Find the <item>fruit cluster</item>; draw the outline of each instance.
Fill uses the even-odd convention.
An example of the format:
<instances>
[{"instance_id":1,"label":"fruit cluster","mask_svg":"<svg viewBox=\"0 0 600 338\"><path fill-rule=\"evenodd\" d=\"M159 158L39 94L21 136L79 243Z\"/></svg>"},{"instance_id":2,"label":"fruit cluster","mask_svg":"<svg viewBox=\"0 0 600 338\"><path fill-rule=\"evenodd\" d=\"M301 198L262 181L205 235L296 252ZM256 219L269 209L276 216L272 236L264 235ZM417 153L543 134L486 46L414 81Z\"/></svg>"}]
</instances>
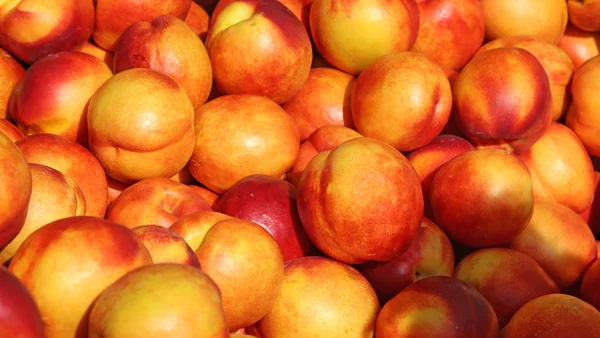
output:
<instances>
[{"instance_id":1,"label":"fruit cluster","mask_svg":"<svg viewBox=\"0 0 600 338\"><path fill-rule=\"evenodd\" d=\"M0 261L0 337L46 338L229 338L418 338L600 338L600 193L600 0L0 0Z\"/></svg>"}]
</instances>

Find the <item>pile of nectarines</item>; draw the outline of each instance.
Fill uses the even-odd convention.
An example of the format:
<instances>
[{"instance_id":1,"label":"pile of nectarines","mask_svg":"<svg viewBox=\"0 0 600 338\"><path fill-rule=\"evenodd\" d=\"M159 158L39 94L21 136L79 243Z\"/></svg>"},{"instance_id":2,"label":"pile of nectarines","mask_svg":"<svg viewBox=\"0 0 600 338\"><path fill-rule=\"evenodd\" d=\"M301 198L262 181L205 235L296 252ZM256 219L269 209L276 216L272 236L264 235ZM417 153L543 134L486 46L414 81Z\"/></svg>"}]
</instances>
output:
<instances>
[{"instance_id":1,"label":"pile of nectarines","mask_svg":"<svg viewBox=\"0 0 600 338\"><path fill-rule=\"evenodd\" d=\"M0 0L0 264L0 338L533 338L600 338L600 116L600 0Z\"/></svg>"}]
</instances>

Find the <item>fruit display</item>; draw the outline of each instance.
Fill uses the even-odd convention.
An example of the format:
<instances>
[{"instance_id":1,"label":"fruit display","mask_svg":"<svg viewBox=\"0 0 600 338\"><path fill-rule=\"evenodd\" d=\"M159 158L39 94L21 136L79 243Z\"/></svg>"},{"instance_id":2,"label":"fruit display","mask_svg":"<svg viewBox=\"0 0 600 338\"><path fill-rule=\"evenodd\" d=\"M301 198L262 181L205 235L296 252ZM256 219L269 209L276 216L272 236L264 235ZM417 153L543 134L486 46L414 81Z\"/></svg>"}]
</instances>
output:
<instances>
[{"instance_id":1,"label":"fruit display","mask_svg":"<svg viewBox=\"0 0 600 338\"><path fill-rule=\"evenodd\" d=\"M0 279L0 338L600 338L600 0L0 0Z\"/></svg>"}]
</instances>

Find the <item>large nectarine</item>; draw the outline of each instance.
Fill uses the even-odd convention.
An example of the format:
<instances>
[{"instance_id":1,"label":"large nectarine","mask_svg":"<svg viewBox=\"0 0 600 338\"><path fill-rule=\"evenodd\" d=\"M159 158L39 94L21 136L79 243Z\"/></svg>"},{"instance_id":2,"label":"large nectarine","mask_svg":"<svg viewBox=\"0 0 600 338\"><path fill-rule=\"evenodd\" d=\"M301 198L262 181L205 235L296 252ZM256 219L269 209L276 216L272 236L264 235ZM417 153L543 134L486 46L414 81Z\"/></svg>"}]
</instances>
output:
<instances>
[{"instance_id":1,"label":"large nectarine","mask_svg":"<svg viewBox=\"0 0 600 338\"><path fill-rule=\"evenodd\" d=\"M594 171L591 159L580 140L573 131L562 124L553 122L550 127L534 145L526 151L517 156L525 163L530 173L533 185L533 193L536 200L563 204L577 212L581 212L591 205L594 195Z\"/></svg>"},{"instance_id":2,"label":"large nectarine","mask_svg":"<svg viewBox=\"0 0 600 338\"><path fill-rule=\"evenodd\" d=\"M403 152L415 150L432 141L442 130L448 121L452 104L452 95L449 81L442 69L423 55L415 52L400 52L386 55L372 62L359 76L354 86L351 101L351 111L355 129L364 136L381 140Z\"/></svg>"},{"instance_id":3,"label":"large nectarine","mask_svg":"<svg viewBox=\"0 0 600 338\"><path fill-rule=\"evenodd\" d=\"M571 79L575 68L568 54L553 43L541 39L528 36L508 36L491 41L485 44L478 52L479 53L495 48L510 47L515 47L525 49L536 57L543 67L549 80L550 88L552 99L552 119L555 121L559 120L566 111L570 103L570 90Z\"/></svg>"},{"instance_id":4,"label":"large nectarine","mask_svg":"<svg viewBox=\"0 0 600 338\"><path fill-rule=\"evenodd\" d=\"M538 263L556 283L562 292L568 292L580 282L585 272L596 259L598 254L595 239L591 231L583 219L572 210L559 204L540 202L536 202L531 220L525 229L515 239L509 246L535 259Z\"/></svg>"},{"instance_id":5,"label":"large nectarine","mask_svg":"<svg viewBox=\"0 0 600 338\"><path fill-rule=\"evenodd\" d=\"M90 99L99 87L113 75L109 67L97 57L82 52L66 51L43 57L29 68L18 86L12 94L14 102L10 108L10 115L26 135L44 133L50 133L61 136L66 139L87 146L88 142L87 110Z\"/></svg>"},{"instance_id":6,"label":"large nectarine","mask_svg":"<svg viewBox=\"0 0 600 338\"><path fill-rule=\"evenodd\" d=\"M501 147L510 151L521 152L529 148L543 133L552 121L552 97L549 80L543 66L533 54L521 48L505 47L485 51L474 56L459 74L453 87L454 113L458 126L465 136L476 146Z\"/></svg>"},{"instance_id":7,"label":"large nectarine","mask_svg":"<svg viewBox=\"0 0 600 338\"><path fill-rule=\"evenodd\" d=\"M565 30L569 18L568 14L567 3L563 0L530 0L526 1L514 0L479 0L483 8L486 36L490 40L506 36L525 35L539 37L553 43L558 42Z\"/></svg>"},{"instance_id":8,"label":"large nectarine","mask_svg":"<svg viewBox=\"0 0 600 338\"><path fill-rule=\"evenodd\" d=\"M286 263L283 284L274 304L266 316L256 324L256 328L261 338L335 337L356 338L373 338L375 322L380 306L375 293L365 278L353 268L345 264L322 257L301 257Z\"/></svg>"},{"instance_id":9,"label":"large nectarine","mask_svg":"<svg viewBox=\"0 0 600 338\"><path fill-rule=\"evenodd\" d=\"M508 324L501 332L499 338L520 338L541 337L564 338L572 337L583 338L597 338L600 331L600 312L588 303L569 295L563 294L551 294L539 297L529 302L519 309Z\"/></svg>"},{"instance_id":10,"label":"large nectarine","mask_svg":"<svg viewBox=\"0 0 600 338\"><path fill-rule=\"evenodd\" d=\"M502 329L517 311L528 302L543 295L560 292L554 281L534 259L518 251L504 248L489 248L476 251L463 259L456 267L454 276L473 286L490 302L498 319L499 324Z\"/></svg>"},{"instance_id":11,"label":"large nectarine","mask_svg":"<svg viewBox=\"0 0 600 338\"><path fill-rule=\"evenodd\" d=\"M441 166L432 180L430 188L430 199L435 223L441 227L451 239L466 246L478 248L508 245L527 225L533 213L533 192L531 178L526 166L514 155L500 149L481 149L464 152Z\"/></svg>"},{"instance_id":12,"label":"large nectarine","mask_svg":"<svg viewBox=\"0 0 600 338\"><path fill-rule=\"evenodd\" d=\"M298 93L308 78L312 59L312 50L310 40L306 29L297 17L281 3L275 0L238 0L230 3L215 15L207 35L206 44L213 68L215 85L222 94L248 94L265 96L280 104L284 103Z\"/></svg>"},{"instance_id":13,"label":"large nectarine","mask_svg":"<svg viewBox=\"0 0 600 338\"><path fill-rule=\"evenodd\" d=\"M314 45L326 61L338 69L353 75L357 75L378 58L393 52L407 51L414 45L419 29L419 10L415 0L400 0L391 2L383 0L314 0L310 8L309 24Z\"/></svg>"},{"instance_id":14,"label":"large nectarine","mask_svg":"<svg viewBox=\"0 0 600 338\"><path fill-rule=\"evenodd\" d=\"M456 278L443 276L432 276L416 282L402 291L388 302L382 309L377 319L375 335L379 338L426 338L433 337L456 338L497 338L499 327L493 308L485 298L473 287Z\"/></svg>"},{"instance_id":15,"label":"large nectarine","mask_svg":"<svg viewBox=\"0 0 600 338\"><path fill-rule=\"evenodd\" d=\"M70 49L79 45L91 37L94 27L94 0L54 0L49 2L45 0L15 0L0 2L0 47L4 48L21 60L30 64L45 56Z\"/></svg>"},{"instance_id":16,"label":"large nectarine","mask_svg":"<svg viewBox=\"0 0 600 338\"><path fill-rule=\"evenodd\" d=\"M368 261L387 261L405 252L408 248L419 226L423 216L423 198L419 179L414 169L401 153L386 143L371 138L359 137L343 143L334 150L321 152L311 160L306 168L298 185L297 201L300 218L309 237L322 252L335 259L350 264L356 264Z\"/></svg>"},{"instance_id":17,"label":"large nectarine","mask_svg":"<svg viewBox=\"0 0 600 338\"><path fill-rule=\"evenodd\" d=\"M229 334L223 312L219 288L205 273L198 269L180 264L163 263L141 267L127 274L105 289L94 304L90 314L88 338L122 337L135 338L165 337L190 338L228 338Z\"/></svg>"},{"instance_id":18,"label":"large nectarine","mask_svg":"<svg viewBox=\"0 0 600 338\"><path fill-rule=\"evenodd\" d=\"M483 11L479 0L417 0L420 16L420 22L418 34L412 51L422 53L441 67L459 70L467 63L482 44L485 36L485 27Z\"/></svg>"},{"instance_id":19,"label":"large nectarine","mask_svg":"<svg viewBox=\"0 0 600 338\"><path fill-rule=\"evenodd\" d=\"M181 85L190 99L194 108L198 107L206 101L210 93L213 79L212 67L205 47L200 39L185 22L171 15L162 15L154 18L149 22L141 21L133 24L125 29L115 46L113 71L117 73L132 68L148 68L167 74Z\"/></svg>"},{"instance_id":20,"label":"large nectarine","mask_svg":"<svg viewBox=\"0 0 600 338\"><path fill-rule=\"evenodd\" d=\"M214 224L206 233L201 245L196 251L202 270L213 279L221 291L223 299L223 307L228 327L232 331L254 324L262 318L271 310L280 290L284 277L284 264L281 252L273 237L262 227L254 223L239 219L230 218Z\"/></svg>"},{"instance_id":21,"label":"large nectarine","mask_svg":"<svg viewBox=\"0 0 600 338\"><path fill-rule=\"evenodd\" d=\"M214 192L221 194L242 178L254 174L263 174L279 178L291 168L298 153L299 145L299 137L298 130L292 118L278 105L268 98L254 95L225 95L211 101L196 109L195 129L196 135L195 147L188 168L195 179Z\"/></svg>"},{"instance_id":22,"label":"large nectarine","mask_svg":"<svg viewBox=\"0 0 600 338\"><path fill-rule=\"evenodd\" d=\"M87 337L88 318L90 307L103 290L131 270L152 263L151 257L148 251L132 231L121 225L91 216L76 216L62 219L48 224L34 232L26 239L10 262L9 270L21 280L32 294L44 319L45 338Z\"/></svg>"},{"instance_id":23,"label":"large nectarine","mask_svg":"<svg viewBox=\"0 0 600 338\"><path fill-rule=\"evenodd\" d=\"M194 108L184 89L174 80L167 75L154 70L142 68L133 68L116 74L104 83L91 98L88 109L88 129L90 150L94 153L106 171L107 175L124 182L131 183L147 178L158 177L171 177L183 169L190 158L194 145Z\"/></svg>"}]
</instances>

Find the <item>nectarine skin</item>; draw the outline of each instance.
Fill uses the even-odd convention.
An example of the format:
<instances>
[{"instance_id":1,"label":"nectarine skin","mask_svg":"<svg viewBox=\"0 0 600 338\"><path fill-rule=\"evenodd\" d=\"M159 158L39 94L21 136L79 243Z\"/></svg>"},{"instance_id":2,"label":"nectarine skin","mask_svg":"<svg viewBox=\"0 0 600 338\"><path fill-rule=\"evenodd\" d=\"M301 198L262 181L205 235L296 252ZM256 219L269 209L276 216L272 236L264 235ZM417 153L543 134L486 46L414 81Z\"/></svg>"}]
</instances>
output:
<instances>
[{"instance_id":1,"label":"nectarine skin","mask_svg":"<svg viewBox=\"0 0 600 338\"><path fill-rule=\"evenodd\" d=\"M444 276L435 276L426 278L416 282L402 291L388 302L382 309L377 319L375 334L379 338L437 337L454 338L497 338L499 327L493 308L485 298L473 287L456 278Z\"/></svg>"},{"instance_id":2,"label":"nectarine skin","mask_svg":"<svg viewBox=\"0 0 600 338\"><path fill-rule=\"evenodd\" d=\"M33 295L44 319L45 338L87 337L88 316L90 307L103 290L128 272L144 265L153 264L148 251L132 231L121 225L95 217L87 216L77 216L62 219L48 224L33 233L26 239L10 262L9 270L21 280Z\"/></svg>"},{"instance_id":3,"label":"nectarine skin","mask_svg":"<svg viewBox=\"0 0 600 338\"><path fill-rule=\"evenodd\" d=\"M304 170L310 161L320 152L334 149L344 142L357 137L363 137L353 129L338 125L326 125L314 131L300 146L299 151L293 166L286 174L286 179L296 186L298 185Z\"/></svg>"},{"instance_id":4,"label":"nectarine skin","mask_svg":"<svg viewBox=\"0 0 600 338\"><path fill-rule=\"evenodd\" d=\"M39 338L44 337L44 324L38 307L32 295L22 282L14 275L3 266L0 269L0 292L2 296L0 299L0 336L4 337L27 338Z\"/></svg>"},{"instance_id":5,"label":"nectarine skin","mask_svg":"<svg viewBox=\"0 0 600 338\"><path fill-rule=\"evenodd\" d=\"M433 276L452 276L454 269L454 254L451 242L441 229L430 220L424 217L422 222L409 248L405 253L386 262L368 262L355 267L366 277L378 295L381 304L384 304L405 288L418 280Z\"/></svg>"},{"instance_id":6,"label":"nectarine skin","mask_svg":"<svg viewBox=\"0 0 600 338\"><path fill-rule=\"evenodd\" d=\"M518 153L528 149L543 133L550 125L552 118L551 112L552 100L548 77L543 67L533 54L521 48L505 47L485 51L474 56L459 74L453 88L453 96L456 121L463 134L476 146L500 147Z\"/></svg>"},{"instance_id":7,"label":"nectarine skin","mask_svg":"<svg viewBox=\"0 0 600 338\"><path fill-rule=\"evenodd\" d=\"M576 69L580 67L584 63L591 58L600 54L600 33L585 32L576 27L571 24L569 24L566 29L565 33L558 43L558 47L564 50L570 57Z\"/></svg>"},{"instance_id":8,"label":"nectarine skin","mask_svg":"<svg viewBox=\"0 0 600 338\"><path fill-rule=\"evenodd\" d=\"M600 90L600 82L597 80L600 75L600 56L595 56L583 64L574 74L571 87L572 97L573 101L566 117L566 125L573 130L578 137L585 146L589 154L593 156L600 156L600 141L598 137L600 130L598 126L600 122L600 100L598 93Z\"/></svg>"},{"instance_id":9,"label":"nectarine skin","mask_svg":"<svg viewBox=\"0 0 600 338\"><path fill-rule=\"evenodd\" d=\"M7 118L8 103L12 92L14 88L23 76L25 73L25 69L15 58L2 48L0 48L0 78L3 84L0 88L0 118Z\"/></svg>"},{"instance_id":10,"label":"nectarine skin","mask_svg":"<svg viewBox=\"0 0 600 338\"><path fill-rule=\"evenodd\" d=\"M292 118L275 102L265 97L243 94L245 95L225 95L208 102L196 109L195 127L196 137L195 147L188 165L190 172L196 180L214 192L221 194L242 178L254 174L263 174L279 178L291 168L297 156L299 147L299 137L298 130Z\"/></svg>"},{"instance_id":11,"label":"nectarine skin","mask_svg":"<svg viewBox=\"0 0 600 338\"><path fill-rule=\"evenodd\" d=\"M24 137L24 135L20 129L15 125L8 120L6 119L0 118L0 133L2 133L14 142L15 142Z\"/></svg>"},{"instance_id":12,"label":"nectarine skin","mask_svg":"<svg viewBox=\"0 0 600 338\"><path fill-rule=\"evenodd\" d=\"M12 94L14 102L10 108L10 114L22 131L27 135L43 133L51 133L87 147L88 141L87 108L91 97L101 85L114 74L106 64L96 57L86 53L73 51L65 51L46 56L40 59L29 68L18 86Z\"/></svg>"},{"instance_id":13,"label":"nectarine skin","mask_svg":"<svg viewBox=\"0 0 600 338\"><path fill-rule=\"evenodd\" d=\"M301 141L306 140L314 132L319 128L328 125L342 125L350 128L354 127L351 112L351 101L352 91L356 78L350 75L336 69L323 67L311 69L307 80L299 92L282 106L292 117L298 126Z\"/></svg>"},{"instance_id":14,"label":"nectarine skin","mask_svg":"<svg viewBox=\"0 0 600 338\"><path fill-rule=\"evenodd\" d=\"M486 34L487 40L492 40L497 38L506 36L525 35L539 37L552 43L556 43L560 39L564 32L569 18L567 3L563 0L540 0L518 1L494 0L480 0L483 9Z\"/></svg>"},{"instance_id":15,"label":"nectarine skin","mask_svg":"<svg viewBox=\"0 0 600 338\"><path fill-rule=\"evenodd\" d=\"M205 187L199 185L195 185L193 184L188 186L193 189L200 194L211 207L214 211L221 197L221 195L217 194L209 189Z\"/></svg>"},{"instance_id":16,"label":"nectarine skin","mask_svg":"<svg viewBox=\"0 0 600 338\"><path fill-rule=\"evenodd\" d=\"M401 0L392 2L383 0L314 0L311 5L309 18L311 35L316 48L326 61L338 69L353 75L357 75L378 58L393 52L407 51L414 45L418 34L420 18L418 6L415 0Z\"/></svg>"},{"instance_id":17,"label":"nectarine skin","mask_svg":"<svg viewBox=\"0 0 600 338\"><path fill-rule=\"evenodd\" d=\"M590 157L581 141L574 132L563 124L553 122L549 128L535 144L526 151L518 155L528 168L533 185L533 193L536 201L552 202L564 205L579 213L583 211L590 206L594 197L594 169Z\"/></svg>"},{"instance_id":18,"label":"nectarine skin","mask_svg":"<svg viewBox=\"0 0 600 338\"><path fill-rule=\"evenodd\" d=\"M375 322L380 306L375 293L365 278L353 268L345 264L323 257L310 256L293 259L286 264L283 285L269 313L258 322L255 326L261 338L335 337L360 338L373 338Z\"/></svg>"},{"instance_id":19,"label":"nectarine skin","mask_svg":"<svg viewBox=\"0 0 600 338\"><path fill-rule=\"evenodd\" d=\"M569 56L555 44L541 39L528 36L508 36L488 42L478 50L478 54L494 48L511 47L523 48L533 54L543 67L548 77L552 99L552 117L553 121L559 120L565 113L569 105L571 100L570 86L575 67Z\"/></svg>"},{"instance_id":20,"label":"nectarine skin","mask_svg":"<svg viewBox=\"0 0 600 338\"><path fill-rule=\"evenodd\" d=\"M219 289L212 279L199 269L181 264L161 263L142 267L130 272L105 289L91 308L89 338L124 337L229 338L229 333L225 321Z\"/></svg>"},{"instance_id":21,"label":"nectarine skin","mask_svg":"<svg viewBox=\"0 0 600 338\"><path fill-rule=\"evenodd\" d=\"M0 213L0 250L10 243L18 234L21 230L25 222L32 191L32 181L31 174L26 157L13 141L0 132L0 174L3 178L3 193L0 194L0 205L3 209Z\"/></svg>"},{"instance_id":22,"label":"nectarine skin","mask_svg":"<svg viewBox=\"0 0 600 338\"><path fill-rule=\"evenodd\" d=\"M167 178L155 177L140 181L126 188L112 203L106 214L106 219L116 222L130 228L147 225L159 225L167 228L182 217L200 211L211 211L210 207L200 194L183 184Z\"/></svg>"},{"instance_id":23,"label":"nectarine skin","mask_svg":"<svg viewBox=\"0 0 600 338\"><path fill-rule=\"evenodd\" d=\"M55 53L72 49L90 38L94 28L94 0L54 0L50 2L42 0L16 0L14 1L3 1L0 5L0 45L25 63L31 64L43 57Z\"/></svg>"},{"instance_id":24,"label":"nectarine skin","mask_svg":"<svg viewBox=\"0 0 600 338\"><path fill-rule=\"evenodd\" d=\"M417 0L420 16L419 30L416 41L411 50L417 52L422 53L441 67L456 70L460 70L472 57L484 41L485 33L485 27L483 11L479 0Z\"/></svg>"},{"instance_id":25,"label":"nectarine skin","mask_svg":"<svg viewBox=\"0 0 600 338\"><path fill-rule=\"evenodd\" d=\"M559 289L554 281L534 259L518 251L504 248L490 248L477 251L462 259L456 267L454 277L460 279L476 288L490 302L498 318L500 329L506 325L515 312L528 302L538 297L548 294L559 293Z\"/></svg>"},{"instance_id":26,"label":"nectarine skin","mask_svg":"<svg viewBox=\"0 0 600 338\"><path fill-rule=\"evenodd\" d=\"M195 251L201 246L209 229L220 221L234 218L230 216L222 213L211 211L202 211L190 214L183 217L173 224L169 229L181 235L191 248Z\"/></svg>"},{"instance_id":27,"label":"nectarine skin","mask_svg":"<svg viewBox=\"0 0 600 338\"><path fill-rule=\"evenodd\" d=\"M147 178L158 177L171 177L182 170L190 159L194 146L194 108L186 92L177 82L167 75L151 69L141 68L133 68L118 73L111 77L95 92L90 101L87 114L89 145L90 149L102 164L108 176L126 183L133 183Z\"/></svg>"},{"instance_id":28,"label":"nectarine skin","mask_svg":"<svg viewBox=\"0 0 600 338\"><path fill-rule=\"evenodd\" d=\"M363 137L359 137L345 142L332 151L321 152L313 158L306 168L298 185L297 201L300 218L309 237L322 252L335 259L350 264L357 264L369 261L387 261L405 252L408 248L420 224L423 214L423 198L419 179L414 169L403 155L391 146L379 140Z\"/></svg>"},{"instance_id":29,"label":"nectarine skin","mask_svg":"<svg viewBox=\"0 0 600 338\"><path fill-rule=\"evenodd\" d=\"M561 337L593 338L597 338L600 331L600 312L589 304L579 299L569 295L563 294L551 294L539 297L529 302L519 309L505 328L501 332L499 338Z\"/></svg>"},{"instance_id":30,"label":"nectarine skin","mask_svg":"<svg viewBox=\"0 0 600 338\"><path fill-rule=\"evenodd\" d=\"M592 233L596 236L600 235L600 172L596 171L594 173L594 198L591 205L585 210L579 214L586 222L592 231Z\"/></svg>"},{"instance_id":31,"label":"nectarine skin","mask_svg":"<svg viewBox=\"0 0 600 338\"><path fill-rule=\"evenodd\" d=\"M152 258L154 264L165 263L185 264L193 267L200 268L200 264L197 257L194 252L180 235L170 229L157 225L148 225L137 227L132 229L136 236L141 239L144 245L148 250Z\"/></svg>"},{"instance_id":32,"label":"nectarine skin","mask_svg":"<svg viewBox=\"0 0 600 338\"><path fill-rule=\"evenodd\" d=\"M105 171L100 163L97 159L90 151L79 144L65 139L57 135L51 134L37 134L24 137L15 143L22 151L28 163L37 163L46 165L59 171L74 180L77 185L83 192L86 202L86 215L100 217L104 217L107 208L108 192L108 185Z\"/></svg>"},{"instance_id":33,"label":"nectarine skin","mask_svg":"<svg viewBox=\"0 0 600 338\"><path fill-rule=\"evenodd\" d=\"M100 47L94 43L90 40L86 40L81 44L71 49L71 51L77 51L92 55L103 61L111 70L113 66L113 59L114 53L106 50Z\"/></svg>"},{"instance_id":34,"label":"nectarine skin","mask_svg":"<svg viewBox=\"0 0 600 338\"><path fill-rule=\"evenodd\" d=\"M353 89L351 101L351 111L355 128L361 135L381 140L391 145L402 152L412 151L432 141L442 130L448 121L452 105L452 95L449 82L445 74L440 67L423 55L415 52L398 52L382 56L370 64L358 77Z\"/></svg>"},{"instance_id":35,"label":"nectarine skin","mask_svg":"<svg viewBox=\"0 0 600 338\"><path fill-rule=\"evenodd\" d=\"M600 31L600 1L594 0L568 0L567 3L569 15L569 20L572 24L585 31L594 32Z\"/></svg>"},{"instance_id":36,"label":"nectarine skin","mask_svg":"<svg viewBox=\"0 0 600 338\"><path fill-rule=\"evenodd\" d=\"M474 248L501 246L508 245L527 225L533 213L533 190L530 176L526 166L514 155L506 151L497 149L477 149L462 153L439 168L432 181L430 188L430 199L435 223L440 226L453 241Z\"/></svg>"},{"instance_id":37,"label":"nectarine skin","mask_svg":"<svg viewBox=\"0 0 600 338\"><path fill-rule=\"evenodd\" d=\"M23 226L16 237L5 247L0 252L0 260L3 264L9 261L27 237L40 228L51 222L68 217L85 215L86 209L86 202L83 193L74 181L57 170L41 164L33 163L29 163L32 183L32 188L30 201L28 206L27 215Z\"/></svg>"},{"instance_id":38,"label":"nectarine skin","mask_svg":"<svg viewBox=\"0 0 600 338\"><path fill-rule=\"evenodd\" d=\"M172 15L162 15L154 18L149 22L142 21L137 22L126 28L119 38L115 48L113 69L115 73L134 68L149 68L168 75L181 85L190 99L194 108L206 102L211 90L213 78L212 67L206 48L199 38L185 22Z\"/></svg>"},{"instance_id":39,"label":"nectarine skin","mask_svg":"<svg viewBox=\"0 0 600 338\"><path fill-rule=\"evenodd\" d=\"M600 310L600 290L598 289L598 285L600 282L600 260L596 260L589 268L586 272L582 281L581 287L580 289L579 298L594 306L595 308Z\"/></svg>"},{"instance_id":40,"label":"nectarine skin","mask_svg":"<svg viewBox=\"0 0 600 338\"><path fill-rule=\"evenodd\" d=\"M282 252L284 261L313 254L316 250L306 234L299 218L296 203L296 187L284 180L264 175L252 175L240 180L224 193L216 207L216 211L238 218L253 222L260 225L268 231L274 238Z\"/></svg>"},{"instance_id":41,"label":"nectarine skin","mask_svg":"<svg viewBox=\"0 0 600 338\"><path fill-rule=\"evenodd\" d=\"M222 94L248 94L266 96L281 105L298 93L308 78L312 59L312 50L309 36L305 28L298 18L287 7L275 0L238 0L231 3L217 13L207 35L206 44L213 68L215 85Z\"/></svg>"},{"instance_id":42,"label":"nectarine skin","mask_svg":"<svg viewBox=\"0 0 600 338\"><path fill-rule=\"evenodd\" d=\"M118 39L125 29L132 24L139 21L150 21L157 16L164 15L172 15L182 20L184 20L187 15L191 5L191 0L146 0L140 3L138 0L95 0L95 25L93 35L94 41L101 47L110 51L114 51Z\"/></svg>"},{"instance_id":43,"label":"nectarine skin","mask_svg":"<svg viewBox=\"0 0 600 338\"><path fill-rule=\"evenodd\" d=\"M430 194L430 189L431 183L438 169L453 158L463 153L474 149L473 145L465 139L457 135L444 134L436 137L433 141L422 147L408 154L407 158L416 171L420 179L423 192L425 209L424 213L426 217L433 218L433 213L431 209Z\"/></svg>"},{"instance_id":44,"label":"nectarine skin","mask_svg":"<svg viewBox=\"0 0 600 338\"><path fill-rule=\"evenodd\" d=\"M580 282L588 268L597 258L598 254L595 239L590 229L581 217L570 209L560 204L543 202L536 202L531 220L527 226L514 240L509 247L526 254L536 260L554 281L562 292L570 292Z\"/></svg>"},{"instance_id":45,"label":"nectarine skin","mask_svg":"<svg viewBox=\"0 0 600 338\"><path fill-rule=\"evenodd\" d=\"M196 1L192 1L189 11L185 18L185 23L193 30L195 34L199 36L202 42L205 42L206 37L209 27L210 17L206 10L200 6Z\"/></svg>"},{"instance_id":46,"label":"nectarine skin","mask_svg":"<svg viewBox=\"0 0 600 338\"><path fill-rule=\"evenodd\" d=\"M231 218L216 223L206 233L204 240L196 252L198 258L203 271L214 280L221 291L225 316L230 332L253 324L265 316L271 309L280 291L284 276L284 264L283 257L279 248L273 237L262 227L252 222Z\"/></svg>"}]
</instances>

